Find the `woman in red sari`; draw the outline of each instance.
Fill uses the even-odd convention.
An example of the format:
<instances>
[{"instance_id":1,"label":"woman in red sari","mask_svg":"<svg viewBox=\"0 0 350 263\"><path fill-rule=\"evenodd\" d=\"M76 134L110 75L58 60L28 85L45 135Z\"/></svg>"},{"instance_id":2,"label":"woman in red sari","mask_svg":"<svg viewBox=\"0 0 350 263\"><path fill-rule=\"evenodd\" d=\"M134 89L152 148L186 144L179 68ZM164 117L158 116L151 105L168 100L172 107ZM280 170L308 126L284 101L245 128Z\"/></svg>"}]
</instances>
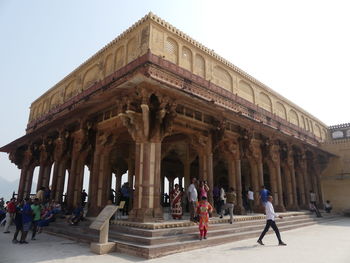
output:
<instances>
[{"instance_id":1,"label":"woman in red sari","mask_svg":"<svg viewBox=\"0 0 350 263\"><path fill-rule=\"evenodd\" d=\"M202 240L202 238L207 239L206 235L207 235L209 219L209 213L211 213L213 209L211 205L207 200L207 198L206 196L202 196L201 200L198 205L197 208L197 213L199 217L199 226L200 236L200 240Z\"/></svg>"},{"instance_id":2,"label":"woman in red sari","mask_svg":"<svg viewBox=\"0 0 350 263\"><path fill-rule=\"evenodd\" d=\"M179 184L175 184L175 186L174 190L170 193L171 211L171 212L173 219L181 219L182 217L182 204L181 206L182 198L182 193L179 188Z\"/></svg>"}]
</instances>

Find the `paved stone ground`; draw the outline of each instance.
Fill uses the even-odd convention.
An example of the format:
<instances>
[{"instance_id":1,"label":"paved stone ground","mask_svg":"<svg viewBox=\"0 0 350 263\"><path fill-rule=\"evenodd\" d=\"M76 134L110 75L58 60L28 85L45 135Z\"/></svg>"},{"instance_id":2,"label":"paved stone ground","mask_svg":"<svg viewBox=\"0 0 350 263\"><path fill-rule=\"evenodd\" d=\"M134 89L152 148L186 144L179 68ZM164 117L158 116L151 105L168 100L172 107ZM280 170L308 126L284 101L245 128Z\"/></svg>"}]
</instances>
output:
<instances>
[{"instance_id":1,"label":"paved stone ground","mask_svg":"<svg viewBox=\"0 0 350 263\"><path fill-rule=\"evenodd\" d=\"M140 262L159 263L164 262L168 263L189 262L194 263L198 262L203 263L236 262L257 263L255 262L272 263L293 263L297 262L316 263L350 263L350 218L341 218L341 219L285 232L282 233L282 239L288 244L285 248L277 246L277 241L275 235L267 235L264 239L265 246L261 246L256 243L256 239L250 239L218 246L181 253L150 260L145 260L121 254L115 253L100 256L94 254L89 251L89 247L85 244L80 244L61 238L41 233L36 241L31 241L28 245L11 244L13 229L10 234L4 234L0 231L0 263L30 263L39 262L43 263L52 262L58 263L67 262L72 263L102 263L119 262L123 263L132 262Z\"/></svg>"}]
</instances>

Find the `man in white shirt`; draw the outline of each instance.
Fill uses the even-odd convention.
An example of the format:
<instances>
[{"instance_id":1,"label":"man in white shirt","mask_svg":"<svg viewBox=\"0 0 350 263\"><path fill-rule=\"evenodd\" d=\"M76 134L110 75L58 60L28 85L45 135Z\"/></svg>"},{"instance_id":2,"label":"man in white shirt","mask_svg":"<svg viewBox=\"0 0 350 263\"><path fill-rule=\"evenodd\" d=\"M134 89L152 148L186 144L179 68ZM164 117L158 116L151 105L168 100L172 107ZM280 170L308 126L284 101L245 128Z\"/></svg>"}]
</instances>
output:
<instances>
[{"instance_id":1,"label":"man in white shirt","mask_svg":"<svg viewBox=\"0 0 350 263\"><path fill-rule=\"evenodd\" d=\"M192 178L192 182L189 186L187 191L189 204L190 214L190 220L193 221L194 221L198 196L197 190L196 187L196 178Z\"/></svg>"},{"instance_id":2,"label":"man in white shirt","mask_svg":"<svg viewBox=\"0 0 350 263\"><path fill-rule=\"evenodd\" d=\"M282 219L284 217L277 215L274 211L274 209L272 204L273 198L269 194L268 199L268 200L265 206L266 218L267 220L266 225L257 242L258 243L261 245L264 245L262 241L267 231L269 230L270 226L272 227L275 232L276 235L280 246L286 246L286 245L281 239L281 237L277 226L275 222L275 217L278 217Z\"/></svg>"}]
</instances>

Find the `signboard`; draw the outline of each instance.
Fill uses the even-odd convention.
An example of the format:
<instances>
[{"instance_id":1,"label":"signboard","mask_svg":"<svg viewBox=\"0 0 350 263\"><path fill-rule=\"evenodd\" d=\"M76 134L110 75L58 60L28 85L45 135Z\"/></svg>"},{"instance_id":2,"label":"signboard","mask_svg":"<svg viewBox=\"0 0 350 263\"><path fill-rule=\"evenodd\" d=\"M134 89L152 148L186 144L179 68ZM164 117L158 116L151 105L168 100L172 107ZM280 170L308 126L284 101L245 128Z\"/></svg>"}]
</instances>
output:
<instances>
[{"instance_id":1,"label":"signboard","mask_svg":"<svg viewBox=\"0 0 350 263\"><path fill-rule=\"evenodd\" d=\"M118 206L112 205L108 205L104 207L104 208L99 214L90 226L91 229L100 230L101 230L106 223L109 223L110 218L114 215L118 208Z\"/></svg>"}]
</instances>

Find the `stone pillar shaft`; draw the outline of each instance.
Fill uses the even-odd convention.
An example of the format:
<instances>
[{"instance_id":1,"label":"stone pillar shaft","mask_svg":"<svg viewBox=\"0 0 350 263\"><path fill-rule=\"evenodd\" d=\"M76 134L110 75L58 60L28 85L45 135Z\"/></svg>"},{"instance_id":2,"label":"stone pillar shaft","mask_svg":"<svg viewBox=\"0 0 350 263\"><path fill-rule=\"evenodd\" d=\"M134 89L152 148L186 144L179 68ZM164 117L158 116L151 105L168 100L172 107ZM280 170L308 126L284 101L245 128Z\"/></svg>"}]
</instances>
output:
<instances>
[{"instance_id":1,"label":"stone pillar shaft","mask_svg":"<svg viewBox=\"0 0 350 263\"><path fill-rule=\"evenodd\" d=\"M136 142L135 153L135 174L136 178L135 187L135 193L133 210L129 214L129 219L136 221L144 221L142 222L153 221L163 218L163 213L160 204L160 176L161 154L161 142Z\"/></svg>"}]
</instances>

